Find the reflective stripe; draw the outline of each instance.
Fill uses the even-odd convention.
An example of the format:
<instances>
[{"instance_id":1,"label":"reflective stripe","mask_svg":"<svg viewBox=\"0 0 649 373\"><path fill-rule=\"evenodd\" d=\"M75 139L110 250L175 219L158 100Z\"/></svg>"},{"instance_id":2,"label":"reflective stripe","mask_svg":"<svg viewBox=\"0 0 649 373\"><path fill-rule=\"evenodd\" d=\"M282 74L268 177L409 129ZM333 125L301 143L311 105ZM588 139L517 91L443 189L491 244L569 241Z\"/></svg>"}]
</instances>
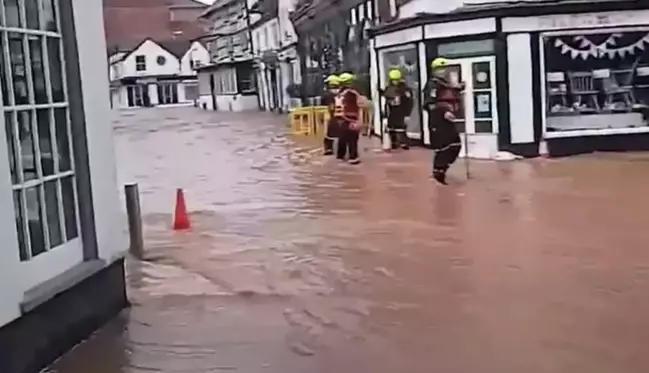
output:
<instances>
[{"instance_id":1,"label":"reflective stripe","mask_svg":"<svg viewBox=\"0 0 649 373\"><path fill-rule=\"evenodd\" d=\"M443 151L447 150L453 147L460 146L460 148L462 144L460 143L452 143L444 147L438 149L434 149L436 152Z\"/></svg>"},{"instance_id":2,"label":"reflective stripe","mask_svg":"<svg viewBox=\"0 0 649 373\"><path fill-rule=\"evenodd\" d=\"M388 128L388 131L393 132L405 133L406 131L406 129L394 129Z\"/></svg>"}]
</instances>

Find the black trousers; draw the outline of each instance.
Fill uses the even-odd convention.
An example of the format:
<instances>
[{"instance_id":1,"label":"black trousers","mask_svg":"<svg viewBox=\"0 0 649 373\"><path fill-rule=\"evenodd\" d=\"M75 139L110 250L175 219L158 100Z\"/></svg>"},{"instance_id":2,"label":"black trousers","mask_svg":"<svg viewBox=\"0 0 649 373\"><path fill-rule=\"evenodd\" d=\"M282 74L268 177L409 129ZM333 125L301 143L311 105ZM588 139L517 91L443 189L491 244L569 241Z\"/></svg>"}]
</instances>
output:
<instances>
[{"instance_id":1,"label":"black trousers","mask_svg":"<svg viewBox=\"0 0 649 373\"><path fill-rule=\"evenodd\" d=\"M389 116L388 117L387 130L389 135L392 149L396 149L400 147L408 149L408 140L406 134L406 127L405 118L394 114Z\"/></svg>"},{"instance_id":2,"label":"black trousers","mask_svg":"<svg viewBox=\"0 0 649 373\"><path fill-rule=\"evenodd\" d=\"M390 138L391 148L396 149L400 147L405 149L409 148L408 141L406 134L405 129L388 129L388 134Z\"/></svg>"},{"instance_id":3,"label":"black trousers","mask_svg":"<svg viewBox=\"0 0 649 373\"><path fill-rule=\"evenodd\" d=\"M359 134L359 130L354 130L350 128L349 123L343 123L340 129L338 140L337 154L336 155L338 159L344 159L348 156L349 161L357 161L359 158L358 150Z\"/></svg>"},{"instance_id":4,"label":"black trousers","mask_svg":"<svg viewBox=\"0 0 649 373\"><path fill-rule=\"evenodd\" d=\"M433 158L433 172L440 172L445 173L450 167L457 159L460 153L461 149L461 143L454 143L439 149L435 151Z\"/></svg>"},{"instance_id":5,"label":"black trousers","mask_svg":"<svg viewBox=\"0 0 649 373\"><path fill-rule=\"evenodd\" d=\"M327 124L325 136L323 141L324 153L325 155L329 155L333 154L334 141L339 135L339 126L335 118L331 118Z\"/></svg>"}]
</instances>

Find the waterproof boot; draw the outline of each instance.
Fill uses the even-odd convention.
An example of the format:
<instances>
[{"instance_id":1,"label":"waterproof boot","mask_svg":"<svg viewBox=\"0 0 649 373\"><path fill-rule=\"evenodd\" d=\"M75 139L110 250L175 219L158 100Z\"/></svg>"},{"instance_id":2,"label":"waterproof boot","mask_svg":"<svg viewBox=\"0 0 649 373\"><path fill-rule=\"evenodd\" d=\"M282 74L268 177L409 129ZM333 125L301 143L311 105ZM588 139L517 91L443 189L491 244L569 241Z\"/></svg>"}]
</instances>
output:
<instances>
[{"instance_id":1,"label":"waterproof boot","mask_svg":"<svg viewBox=\"0 0 649 373\"><path fill-rule=\"evenodd\" d=\"M433 173L433 178L439 183L443 185L448 185L447 181L446 180L446 171L444 170L434 170Z\"/></svg>"}]
</instances>

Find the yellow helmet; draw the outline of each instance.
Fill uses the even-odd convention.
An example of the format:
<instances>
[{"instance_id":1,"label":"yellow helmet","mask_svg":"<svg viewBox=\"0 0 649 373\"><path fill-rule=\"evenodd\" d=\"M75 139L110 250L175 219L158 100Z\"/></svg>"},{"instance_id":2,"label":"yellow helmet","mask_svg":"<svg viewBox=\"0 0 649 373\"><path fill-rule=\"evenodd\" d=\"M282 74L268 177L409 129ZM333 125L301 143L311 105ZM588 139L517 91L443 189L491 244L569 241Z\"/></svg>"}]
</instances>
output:
<instances>
[{"instance_id":1,"label":"yellow helmet","mask_svg":"<svg viewBox=\"0 0 649 373\"><path fill-rule=\"evenodd\" d=\"M340 84L340 79L338 75L332 74L333 75L329 75L325 80L326 83L331 86L336 86Z\"/></svg>"},{"instance_id":2,"label":"yellow helmet","mask_svg":"<svg viewBox=\"0 0 649 373\"><path fill-rule=\"evenodd\" d=\"M448 65L448 60L444 58L440 57L439 57L435 59L434 59L431 64L431 68L435 69L438 68L444 67Z\"/></svg>"},{"instance_id":3,"label":"yellow helmet","mask_svg":"<svg viewBox=\"0 0 649 373\"><path fill-rule=\"evenodd\" d=\"M349 83L355 80L355 76L353 74L349 73L343 73L339 75L340 83Z\"/></svg>"},{"instance_id":4,"label":"yellow helmet","mask_svg":"<svg viewBox=\"0 0 649 373\"><path fill-rule=\"evenodd\" d=\"M388 73L389 80L394 81L398 81L402 80L402 75L401 71L397 68L392 68Z\"/></svg>"}]
</instances>

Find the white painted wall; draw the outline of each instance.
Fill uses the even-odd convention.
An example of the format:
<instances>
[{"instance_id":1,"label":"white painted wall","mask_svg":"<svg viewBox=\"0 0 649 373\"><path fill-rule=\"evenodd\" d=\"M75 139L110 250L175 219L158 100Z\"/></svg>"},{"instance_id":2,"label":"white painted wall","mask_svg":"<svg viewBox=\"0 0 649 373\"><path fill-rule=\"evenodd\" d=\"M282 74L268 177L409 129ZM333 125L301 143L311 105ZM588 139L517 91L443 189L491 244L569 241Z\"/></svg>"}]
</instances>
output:
<instances>
[{"instance_id":1,"label":"white painted wall","mask_svg":"<svg viewBox=\"0 0 649 373\"><path fill-rule=\"evenodd\" d=\"M259 55L265 51L272 50L276 50L280 48L280 36L279 23L277 18L275 18L257 26L257 27L252 30L253 38L253 47L256 55Z\"/></svg>"},{"instance_id":2,"label":"white painted wall","mask_svg":"<svg viewBox=\"0 0 649 373\"><path fill-rule=\"evenodd\" d=\"M234 112L238 112L258 109L257 100L257 96L245 96L237 94L238 95L216 95L217 111Z\"/></svg>"},{"instance_id":3,"label":"white painted wall","mask_svg":"<svg viewBox=\"0 0 649 373\"><path fill-rule=\"evenodd\" d=\"M295 0L279 0L278 9L278 23L281 45L282 47L291 45L297 42L298 38L292 23L289 18L290 12L294 10L295 6Z\"/></svg>"},{"instance_id":4,"label":"white painted wall","mask_svg":"<svg viewBox=\"0 0 649 373\"><path fill-rule=\"evenodd\" d=\"M180 62L175 56L151 40L147 40L135 50L130 53L121 63L123 76L133 76L138 77L162 75L172 75L180 73ZM146 63L146 71L136 71L136 56L145 55ZM166 60L165 65L159 65L156 60L159 56L163 56Z\"/></svg>"},{"instance_id":5,"label":"white painted wall","mask_svg":"<svg viewBox=\"0 0 649 373\"><path fill-rule=\"evenodd\" d=\"M191 62L193 59L195 67L197 64L204 65L208 64L210 61L210 56L208 51L204 45L198 42L194 42L185 54L181 59L180 64L180 74L184 76L196 75L196 71L192 69Z\"/></svg>"},{"instance_id":6,"label":"white painted wall","mask_svg":"<svg viewBox=\"0 0 649 373\"><path fill-rule=\"evenodd\" d=\"M88 121L87 134L90 167L98 246L100 258L111 262L124 255L127 244L122 228L124 221L117 185L108 83L108 65L104 32L102 0L72 0L76 30L82 30L77 34L78 49L85 115ZM70 244L39 256L34 260L24 264L19 261L17 240L13 208L1 208L0 213L0 240L3 244L0 254L0 327L20 316L19 305L23 298L23 294L29 288L69 269L80 262L82 253L79 240L73 240ZM0 206L13 206L10 181L5 135L4 131L0 131Z\"/></svg>"},{"instance_id":7,"label":"white painted wall","mask_svg":"<svg viewBox=\"0 0 649 373\"><path fill-rule=\"evenodd\" d=\"M516 84L509 84L509 95L510 135L512 144L527 143L534 142L533 109L534 104L531 98L533 93L532 78L532 58L530 44L530 34L526 33L519 34L511 34L507 36L508 60L508 65L513 68L508 68L508 81Z\"/></svg>"}]
</instances>

